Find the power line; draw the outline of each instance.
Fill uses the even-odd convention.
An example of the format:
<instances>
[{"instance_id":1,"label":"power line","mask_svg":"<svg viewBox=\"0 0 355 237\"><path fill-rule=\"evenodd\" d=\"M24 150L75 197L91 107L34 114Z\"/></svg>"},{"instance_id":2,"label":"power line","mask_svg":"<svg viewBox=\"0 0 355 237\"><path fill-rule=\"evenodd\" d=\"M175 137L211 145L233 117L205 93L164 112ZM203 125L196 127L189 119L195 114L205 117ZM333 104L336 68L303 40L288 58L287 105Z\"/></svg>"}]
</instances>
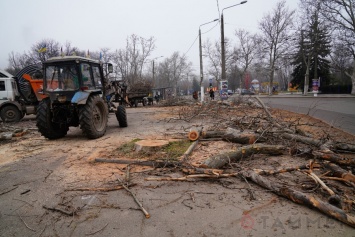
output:
<instances>
[{"instance_id":1,"label":"power line","mask_svg":"<svg viewBox=\"0 0 355 237\"><path fill-rule=\"evenodd\" d=\"M197 38L198 40L199 35L197 35L197 36L188 50L184 53L183 57L185 57L185 55L189 52L196 42Z\"/></svg>"},{"instance_id":2,"label":"power line","mask_svg":"<svg viewBox=\"0 0 355 237\"><path fill-rule=\"evenodd\" d=\"M205 34L213 30L219 23L218 21L212 28L207 31L202 33L203 34Z\"/></svg>"},{"instance_id":3,"label":"power line","mask_svg":"<svg viewBox=\"0 0 355 237\"><path fill-rule=\"evenodd\" d=\"M196 42L199 36L199 33L197 36L190 47L189 48L184 54L183 56L184 56L189 52ZM212 28L207 31L201 34L205 34L209 32L215 28L219 23L216 23Z\"/></svg>"}]
</instances>

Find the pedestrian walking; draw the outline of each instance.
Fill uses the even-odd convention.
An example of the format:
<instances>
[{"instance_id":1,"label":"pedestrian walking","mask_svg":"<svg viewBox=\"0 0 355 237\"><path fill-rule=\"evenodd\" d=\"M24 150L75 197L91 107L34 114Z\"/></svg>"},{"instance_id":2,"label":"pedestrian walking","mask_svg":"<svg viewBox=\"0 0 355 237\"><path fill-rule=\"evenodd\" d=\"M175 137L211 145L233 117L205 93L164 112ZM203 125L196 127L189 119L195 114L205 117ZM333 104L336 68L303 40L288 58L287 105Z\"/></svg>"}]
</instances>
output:
<instances>
[{"instance_id":1,"label":"pedestrian walking","mask_svg":"<svg viewBox=\"0 0 355 237\"><path fill-rule=\"evenodd\" d=\"M214 91L212 87L209 92L211 100L214 100Z\"/></svg>"}]
</instances>

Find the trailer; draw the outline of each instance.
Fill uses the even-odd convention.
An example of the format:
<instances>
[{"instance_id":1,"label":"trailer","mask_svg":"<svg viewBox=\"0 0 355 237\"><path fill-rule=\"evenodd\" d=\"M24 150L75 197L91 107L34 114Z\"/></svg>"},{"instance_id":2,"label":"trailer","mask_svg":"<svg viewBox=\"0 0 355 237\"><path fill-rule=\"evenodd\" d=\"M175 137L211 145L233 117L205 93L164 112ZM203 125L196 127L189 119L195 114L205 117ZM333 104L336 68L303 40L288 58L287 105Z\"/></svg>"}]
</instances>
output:
<instances>
[{"instance_id":1,"label":"trailer","mask_svg":"<svg viewBox=\"0 0 355 237\"><path fill-rule=\"evenodd\" d=\"M149 93L140 92L142 93L134 92L128 92L127 95L128 100L131 107L137 107L139 103L142 103L143 106L145 106L147 105L149 101L148 102Z\"/></svg>"}]
</instances>

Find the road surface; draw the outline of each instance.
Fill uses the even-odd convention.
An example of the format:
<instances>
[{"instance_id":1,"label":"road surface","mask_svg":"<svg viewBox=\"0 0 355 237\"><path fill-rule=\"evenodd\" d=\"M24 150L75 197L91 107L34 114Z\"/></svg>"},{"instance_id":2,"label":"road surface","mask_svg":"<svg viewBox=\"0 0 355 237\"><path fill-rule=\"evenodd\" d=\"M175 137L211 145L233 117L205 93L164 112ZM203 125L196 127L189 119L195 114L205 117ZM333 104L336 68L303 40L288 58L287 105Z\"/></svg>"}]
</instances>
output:
<instances>
[{"instance_id":1,"label":"road surface","mask_svg":"<svg viewBox=\"0 0 355 237\"><path fill-rule=\"evenodd\" d=\"M313 117L318 118L326 122L331 125L349 133L355 134L355 97L347 96L336 96L318 95L317 97L303 96L289 96L282 95L278 96L260 96L260 99L268 106L272 108L278 108L286 110L303 114L307 114Z\"/></svg>"}]
</instances>

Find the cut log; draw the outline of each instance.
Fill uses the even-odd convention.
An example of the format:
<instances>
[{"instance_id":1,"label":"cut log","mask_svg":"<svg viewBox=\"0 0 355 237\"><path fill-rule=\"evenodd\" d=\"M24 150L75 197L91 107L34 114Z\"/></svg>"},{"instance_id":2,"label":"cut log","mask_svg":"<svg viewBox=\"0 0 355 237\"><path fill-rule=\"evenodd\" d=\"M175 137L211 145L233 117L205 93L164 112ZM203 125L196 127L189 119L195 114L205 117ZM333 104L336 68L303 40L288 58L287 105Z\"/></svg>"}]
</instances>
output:
<instances>
[{"instance_id":1,"label":"cut log","mask_svg":"<svg viewBox=\"0 0 355 237\"><path fill-rule=\"evenodd\" d=\"M224 130L219 130L215 131L203 131L202 134L201 134L203 138L207 139L212 138L220 138L227 132Z\"/></svg>"},{"instance_id":2,"label":"cut log","mask_svg":"<svg viewBox=\"0 0 355 237\"><path fill-rule=\"evenodd\" d=\"M159 168L172 167L172 168L181 166L182 164L181 162L167 161L161 161L133 160L126 160L112 159L96 158L95 161L96 162L112 163L123 164L129 164L145 166L151 166L157 168Z\"/></svg>"},{"instance_id":3,"label":"cut log","mask_svg":"<svg viewBox=\"0 0 355 237\"><path fill-rule=\"evenodd\" d=\"M284 133L281 136L284 138L291 140L292 140L304 143L305 144L316 146L318 147L322 145L323 143L322 141L315 139L307 137L294 134Z\"/></svg>"},{"instance_id":4,"label":"cut log","mask_svg":"<svg viewBox=\"0 0 355 237\"><path fill-rule=\"evenodd\" d=\"M267 179L250 170L242 172L243 176L251 180L257 184L275 193L280 196L287 198L292 201L296 203L306 205L314 208L321 212L350 226L355 227L355 217L350 215L346 213L342 210L330 204L317 199L309 194L303 193L281 185Z\"/></svg>"},{"instance_id":5,"label":"cut log","mask_svg":"<svg viewBox=\"0 0 355 237\"><path fill-rule=\"evenodd\" d=\"M223 173L224 173L224 171L219 169L207 169L195 167L190 167L192 168L184 168L183 167L182 172L190 175L195 174L206 174L215 175L219 175Z\"/></svg>"},{"instance_id":6,"label":"cut log","mask_svg":"<svg viewBox=\"0 0 355 237\"><path fill-rule=\"evenodd\" d=\"M106 192L115 191L125 188L122 186L115 186L115 187L99 188L79 188L65 189L65 191L91 191ZM134 184L130 184L129 187L136 185Z\"/></svg>"},{"instance_id":7,"label":"cut log","mask_svg":"<svg viewBox=\"0 0 355 237\"><path fill-rule=\"evenodd\" d=\"M261 142L265 140L264 139L260 139L259 135L253 132L244 131L242 132L238 130L231 128L227 128L226 130L222 131L209 131L203 132L202 137L205 138L221 138L225 141L236 143L245 144L253 144L257 141Z\"/></svg>"},{"instance_id":8,"label":"cut log","mask_svg":"<svg viewBox=\"0 0 355 237\"><path fill-rule=\"evenodd\" d=\"M194 130L192 132L191 130L188 134L188 137L190 141L195 141L199 139L199 132Z\"/></svg>"},{"instance_id":9,"label":"cut log","mask_svg":"<svg viewBox=\"0 0 355 237\"><path fill-rule=\"evenodd\" d=\"M334 145L335 149L348 151L355 152L355 145L351 144L343 143L337 143Z\"/></svg>"},{"instance_id":10,"label":"cut log","mask_svg":"<svg viewBox=\"0 0 355 237\"><path fill-rule=\"evenodd\" d=\"M340 155L336 154L331 151L327 152L319 151L313 151L312 153L315 157L316 158L325 160L330 161L334 163L342 165L346 165L355 166L355 159L353 158L346 158Z\"/></svg>"},{"instance_id":11,"label":"cut log","mask_svg":"<svg viewBox=\"0 0 355 237\"><path fill-rule=\"evenodd\" d=\"M165 140L141 140L136 142L135 143L135 151L138 152L138 151L145 152L155 152L168 145L169 143L169 141Z\"/></svg>"},{"instance_id":12,"label":"cut log","mask_svg":"<svg viewBox=\"0 0 355 237\"><path fill-rule=\"evenodd\" d=\"M259 137L259 136L252 132L241 132L235 129L231 128L227 128L226 132L222 137L223 140L235 143L246 144L254 144Z\"/></svg>"},{"instance_id":13,"label":"cut log","mask_svg":"<svg viewBox=\"0 0 355 237\"><path fill-rule=\"evenodd\" d=\"M235 162L242 159L250 156L253 154L261 154L280 155L284 152L285 148L284 146L278 145L253 144L255 145L250 145L239 148L235 151L228 152L214 156L211 157L204 161L202 165L199 167L205 168L209 168L218 169L230 162Z\"/></svg>"},{"instance_id":14,"label":"cut log","mask_svg":"<svg viewBox=\"0 0 355 237\"><path fill-rule=\"evenodd\" d=\"M189 156L193 151L196 147L198 143L198 140L197 140L193 142L186 151L183 155L183 161L186 161L187 160Z\"/></svg>"},{"instance_id":15,"label":"cut log","mask_svg":"<svg viewBox=\"0 0 355 237\"><path fill-rule=\"evenodd\" d=\"M303 165L295 167L290 167L277 170L270 170L254 169L254 173L255 172L260 175L273 175L283 173L290 172L298 170L307 169L309 169L309 165Z\"/></svg>"},{"instance_id":16,"label":"cut log","mask_svg":"<svg viewBox=\"0 0 355 237\"><path fill-rule=\"evenodd\" d=\"M326 162L325 167L331 170L333 174L333 176L344 179L345 180L351 182L355 184L355 175L343 169L337 165L332 163L327 163Z\"/></svg>"},{"instance_id":17,"label":"cut log","mask_svg":"<svg viewBox=\"0 0 355 237\"><path fill-rule=\"evenodd\" d=\"M147 181L190 181L194 179L201 179L199 178L206 179L213 179L234 177L238 176L238 173L230 173L226 174L197 174L189 175L181 177L176 178L170 177L150 177L144 179Z\"/></svg>"}]
</instances>

